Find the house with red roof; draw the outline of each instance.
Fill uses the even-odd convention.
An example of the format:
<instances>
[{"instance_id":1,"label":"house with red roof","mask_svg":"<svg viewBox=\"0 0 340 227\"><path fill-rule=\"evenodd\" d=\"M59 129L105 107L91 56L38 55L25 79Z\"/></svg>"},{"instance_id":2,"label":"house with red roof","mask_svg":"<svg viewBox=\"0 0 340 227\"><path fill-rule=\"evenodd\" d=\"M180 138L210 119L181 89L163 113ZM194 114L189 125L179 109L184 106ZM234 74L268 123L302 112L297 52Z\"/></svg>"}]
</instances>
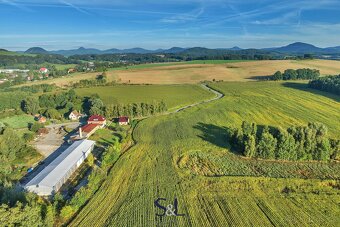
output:
<instances>
[{"instance_id":1,"label":"house with red roof","mask_svg":"<svg viewBox=\"0 0 340 227\"><path fill-rule=\"evenodd\" d=\"M44 67L43 67L39 69L39 72L42 73L48 73L48 69Z\"/></svg>"},{"instance_id":2,"label":"house with red roof","mask_svg":"<svg viewBox=\"0 0 340 227\"><path fill-rule=\"evenodd\" d=\"M100 128L101 128L101 125L97 124L87 124L79 128L79 138L81 139L88 138L93 134Z\"/></svg>"},{"instance_id":3,"label":"house with red roof","mask_svg":"<svg viewBox=\"0 0 340 227\"><path fill-rule=\"evenodd\" d=\"M92 124L101 125L101 127L104 127L106 124L106 118L100 115L94 115L90 116L90 117L87 122L88 124Z\"/></svg>"},{"instance_id":4,"label":"house with red roof","mask_svg":"<svg viewBox=\"0 0 340 227\"><path fill-rule=\"evenodd\" d=\"M119 117L118 120L119 125L128 125L129 123L129 117L125 116L121 116L123 117Z\"/></svg>"}]
</instances>

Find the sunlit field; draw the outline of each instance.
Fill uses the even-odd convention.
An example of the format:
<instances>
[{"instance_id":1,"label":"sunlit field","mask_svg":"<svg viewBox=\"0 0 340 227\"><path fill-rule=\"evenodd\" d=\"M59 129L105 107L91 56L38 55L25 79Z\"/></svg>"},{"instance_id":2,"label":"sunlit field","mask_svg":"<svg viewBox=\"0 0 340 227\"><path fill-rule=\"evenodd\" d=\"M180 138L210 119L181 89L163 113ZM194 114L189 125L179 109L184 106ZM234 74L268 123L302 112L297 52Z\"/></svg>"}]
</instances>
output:
<instances>
[{"instance_id":1,"label":"sunlit field","mask_svg":"<svg viewBox=\"0 0 340 227\"><path fill-rule=\"evenodd\" d=\"M303 125L310 121L323 122L329 129L330 137L339 138L340 125L335 123L340 119L339 97L307 89L305 84L264 82L236 83L215 83L210 85L225 94L224 98L210 103L195 107L174 115L161 116L144 120L138 124L133 136L138 144L123 155L114 166L105 182L97 193L72 221L70 226L142 226L165 225L194 226L225 226L229 225L252 226L292 225L299 226L336 226L339 221L339 207L340 197L337 189L340 170L338 164L315 162L286 162L245 159L231 150L225 135L225 127L238 127L242 120L255 121L258 125L264 124L286 128L292 125ZM173 202L174 198L178 198L178 211L186 216L158 218L155 214L162 211L153 205L156 198L166 198L165 206Z\"/></svg>"}]
</instances>

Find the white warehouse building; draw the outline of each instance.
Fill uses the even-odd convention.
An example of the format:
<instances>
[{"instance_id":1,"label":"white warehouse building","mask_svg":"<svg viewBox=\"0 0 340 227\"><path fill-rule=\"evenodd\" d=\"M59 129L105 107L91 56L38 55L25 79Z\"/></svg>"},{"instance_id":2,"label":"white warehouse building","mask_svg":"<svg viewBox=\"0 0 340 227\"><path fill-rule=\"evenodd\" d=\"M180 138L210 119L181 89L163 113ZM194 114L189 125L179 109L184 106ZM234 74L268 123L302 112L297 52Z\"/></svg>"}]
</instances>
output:
<instances>
[{"instance_id":1,"label":"white warehouse building","mask_svg":"<svg viewBox=\"0 0 340 227\"><path fill-rule=\"evenodd\" d=\"M52 195L60 189L61 187L76 170L84 161L86 159L93 149L96 141L86 140L79 140L81 141L76 141L68 148L47 166L30 181L24 186L26 190L37 194L41 196L47 196Z\"/></svg>"}]
</instances>

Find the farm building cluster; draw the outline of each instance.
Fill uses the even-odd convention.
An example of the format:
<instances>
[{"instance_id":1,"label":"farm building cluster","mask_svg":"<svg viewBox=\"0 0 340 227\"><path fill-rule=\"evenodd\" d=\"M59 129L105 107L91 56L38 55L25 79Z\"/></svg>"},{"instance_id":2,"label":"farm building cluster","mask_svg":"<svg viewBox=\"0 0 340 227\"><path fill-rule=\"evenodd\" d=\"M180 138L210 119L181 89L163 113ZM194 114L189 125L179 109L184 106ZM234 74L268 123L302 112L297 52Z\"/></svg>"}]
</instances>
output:
<instances>
[{"instance_id":1,"label":"farm building cluster","mask_svg":"<svg viewBox=\"0 0 340 227\"><path fill-rule=\"evenodd\" d=\"M24 186L26 190L37 194L41 196L49 196L55 194L84 161L94 148L95 141L87 139L98 130L106 126L107 122L106 117L99 115L91 115L84 126L79 127L79 131L70 137L69 143L72 144L50 163L46 166ZM68 117L72 120L78 120L84 116L86 116L77 111L72 111ZM117 118L117 123L120 125L129 125L129 117L124 116ZM35 115L36 120L42 123L46 120L40 115Z\"/></svg>"},{"instance_id":2,"label":"farm building cluster","mask_svg":"<svg viewBox=\"0 0 340 227\"><path fill-rule=\"evenodd\" d=\"M85 160L94 148L95 141L87 140L80 140L75 142L53 161L49 164L31 180L24 186L26 190L37 194L41 196L48 196L52 195L58 191L61 187Z\"/></svg>"}]
</instances>

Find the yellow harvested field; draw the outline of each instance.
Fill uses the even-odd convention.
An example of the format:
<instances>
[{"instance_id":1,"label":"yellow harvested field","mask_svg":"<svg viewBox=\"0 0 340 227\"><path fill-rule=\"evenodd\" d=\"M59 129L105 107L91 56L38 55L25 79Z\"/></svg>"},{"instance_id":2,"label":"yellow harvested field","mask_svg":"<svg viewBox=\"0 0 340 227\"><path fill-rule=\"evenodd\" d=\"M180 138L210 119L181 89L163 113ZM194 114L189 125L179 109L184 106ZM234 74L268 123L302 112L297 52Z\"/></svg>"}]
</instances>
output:
<instances>
[{"instance_id":1,"label":"yellow harvested field","mask_svg":"<svg viewBox=\"0 0 340 227\"><path fill-rule=\"evenodd\" d=\"M278 70L283 71L287 69L311 68L320 70L322 75L331 75L340 74L340 61L328 60L273 60L269 61L253 61L218 64L181 64L165 66L140 68L132 69L112 70L107 72L108 81L118 80L120 83L143 84L173 84L196 83L206 80L210 81L214 79L216 80L231 81L245 81L254 80L255 77L271 75ZM84 79L93 79L99 73L79 73L72 76L45 81L33 82L36 83L55 83L62 86Z\"/></svg>"}]
</instances>

